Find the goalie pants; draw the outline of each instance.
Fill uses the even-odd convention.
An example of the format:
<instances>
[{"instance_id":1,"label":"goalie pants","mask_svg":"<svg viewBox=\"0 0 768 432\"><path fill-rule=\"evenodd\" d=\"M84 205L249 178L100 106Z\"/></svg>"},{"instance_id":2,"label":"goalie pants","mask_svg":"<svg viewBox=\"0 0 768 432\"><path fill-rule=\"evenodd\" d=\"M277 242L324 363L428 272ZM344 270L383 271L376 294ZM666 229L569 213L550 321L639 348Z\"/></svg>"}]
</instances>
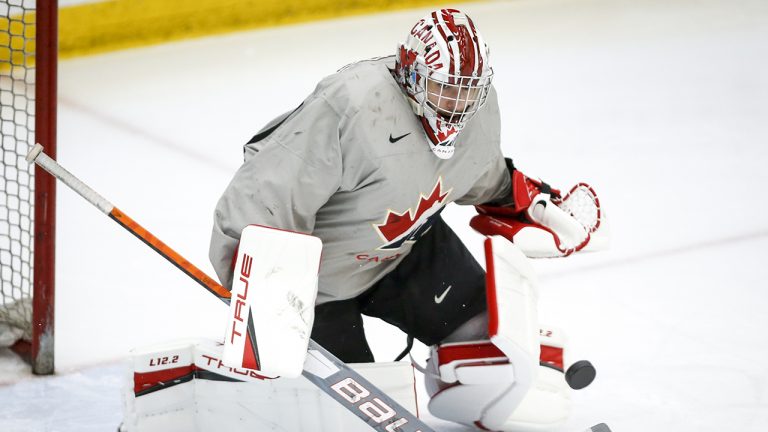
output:
<instances>
[{"instance_id":1,"label":"goalie pants","mask_svg":"<svg viewBox=\"0 0 768 432\"><path fill-rule=\"evenodd\" d=\"M485 273L461 241L442 219L438 218L428 233L418 240L410 252L396 268L385 276L368 290L356 298L322 304L316 307L312 338L343 361L355 363L375 361L364 334L362 314L379 318L399 328L407 334L427 345L437 344L468 320L486 310Z\"/></svg>"}]
</instances>

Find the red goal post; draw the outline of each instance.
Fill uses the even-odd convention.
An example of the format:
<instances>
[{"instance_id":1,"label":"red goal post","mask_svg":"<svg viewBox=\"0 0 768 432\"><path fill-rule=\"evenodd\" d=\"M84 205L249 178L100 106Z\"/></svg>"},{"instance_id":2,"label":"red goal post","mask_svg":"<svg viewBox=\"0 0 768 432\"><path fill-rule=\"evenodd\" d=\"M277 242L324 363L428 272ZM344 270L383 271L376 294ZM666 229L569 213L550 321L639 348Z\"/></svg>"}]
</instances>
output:
<instances>
[{"instance_id":1,"label":"red goal post","mask_svg":"<svg viewBox=\"0 0 768 432\"><path fill-rule=\"evenodd\" d=\"M44 145L48 153L55 158L56 146L56 121L58 2L54 0L0 0L0 128L2 139L2 164L0 184L0 333L0 339L13 344L12 348L30 362L36 375L54 373L55 216L56 204L55 179L44 171L28 164L25 160L26 153L37 143Z\"/></svg>"}]
</instances>

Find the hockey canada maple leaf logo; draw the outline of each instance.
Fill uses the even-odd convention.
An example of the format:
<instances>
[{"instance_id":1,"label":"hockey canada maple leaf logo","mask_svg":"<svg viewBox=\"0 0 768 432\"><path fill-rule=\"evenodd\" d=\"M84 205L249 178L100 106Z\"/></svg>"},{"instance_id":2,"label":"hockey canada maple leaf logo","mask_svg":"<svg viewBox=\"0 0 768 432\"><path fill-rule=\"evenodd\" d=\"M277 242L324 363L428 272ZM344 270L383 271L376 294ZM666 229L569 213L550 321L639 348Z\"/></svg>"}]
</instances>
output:
<instances>
[{"instance_id":1,"label":"hockey canada maple leaf logo","mask_svg":"<svg viewBox=\"0 0 768 432\"><path fill-rule=\"evenodd\" d=\"M389 209L383 223L374 225L374 229L385 242L378 250L386 250L399 249L407 242L415 242L428 231L447 203L447 196L451 193L452 189L442 192L442 179L439 177L432 191L427 197L421 194L415 210L409 209L401 213Z\"/></svg>"}]
</instances>

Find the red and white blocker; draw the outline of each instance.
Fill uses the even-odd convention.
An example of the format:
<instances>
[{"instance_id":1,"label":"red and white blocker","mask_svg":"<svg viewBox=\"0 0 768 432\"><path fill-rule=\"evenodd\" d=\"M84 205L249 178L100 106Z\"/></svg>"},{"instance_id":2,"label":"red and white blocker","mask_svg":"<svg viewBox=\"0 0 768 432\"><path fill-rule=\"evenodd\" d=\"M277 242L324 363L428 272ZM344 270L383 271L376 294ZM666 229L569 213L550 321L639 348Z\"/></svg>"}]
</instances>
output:
<instances>
[{"instance_id":1,"label":"red and white blocker","mask_svg":"<svg viewBox=\"0 0 768 432\"><path fill-rule=\"evenodd\" d=\"M425 376L427 389L431 397L428 408L436 417L493 431L543 430L562 423L570 412L569 388L563 376L564 364L563 355L564 339L558 330L540 329L537 311L537 283L535 274L525 255L512 243L499 236L487 237L485 244L487 272L488 322L489 340L441 344L433 347Z\"/></svg>"},{"instance_id":2,"label":"red and white blocker","mask_svg":"<svg viewBox=\"0 0 768 432\"><path fill-rule=\"evenodd\" d=\"M298 377L302 374L314 319L314 308L317 292L318 274L322 248L321 239L310 235L257 225L249 225L243 229L236 256L235 270L227 329L225 335L222 359L227 366L255 370L266 376Z\"/></svg>"}]
</instances>

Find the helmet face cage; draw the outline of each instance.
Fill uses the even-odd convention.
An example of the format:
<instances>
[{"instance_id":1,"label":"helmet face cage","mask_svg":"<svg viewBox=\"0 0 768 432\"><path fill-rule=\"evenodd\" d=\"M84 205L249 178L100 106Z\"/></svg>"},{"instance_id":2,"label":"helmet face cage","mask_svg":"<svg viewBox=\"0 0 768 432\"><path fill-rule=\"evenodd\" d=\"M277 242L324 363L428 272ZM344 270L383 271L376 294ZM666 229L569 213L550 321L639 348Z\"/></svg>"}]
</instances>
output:
<instances>
[{"instance_id":1,"label":"helmet face cage","mask_svg":"<svg viewBox=\"0 0 768 432\"><path fill-rule=\"evenodd\" d=\"M485 103L490 90L493 73L489 63L489 51L482 37L468 16L457 9L441 9L432 12L417 22L403 44L399 45L396 60L395 74L410 100L415 114L435 122L435 127L445 127L461 129Z\"/></svg>"},{"instance_id":2,"label":"helmet face cage","mask_svg":"<svg viewBox=\"0 0 768 432\"><path fill-rule=\"evenodd\" d=\"M493 74L492 70L479 77L445 74L430 69L424 64L417 60L414 65L413 77L414 91L414 97L420 103L424 115L436 118L449 125L462 126L485 104L491 85Z\"/></svg>"}]
</instances>

